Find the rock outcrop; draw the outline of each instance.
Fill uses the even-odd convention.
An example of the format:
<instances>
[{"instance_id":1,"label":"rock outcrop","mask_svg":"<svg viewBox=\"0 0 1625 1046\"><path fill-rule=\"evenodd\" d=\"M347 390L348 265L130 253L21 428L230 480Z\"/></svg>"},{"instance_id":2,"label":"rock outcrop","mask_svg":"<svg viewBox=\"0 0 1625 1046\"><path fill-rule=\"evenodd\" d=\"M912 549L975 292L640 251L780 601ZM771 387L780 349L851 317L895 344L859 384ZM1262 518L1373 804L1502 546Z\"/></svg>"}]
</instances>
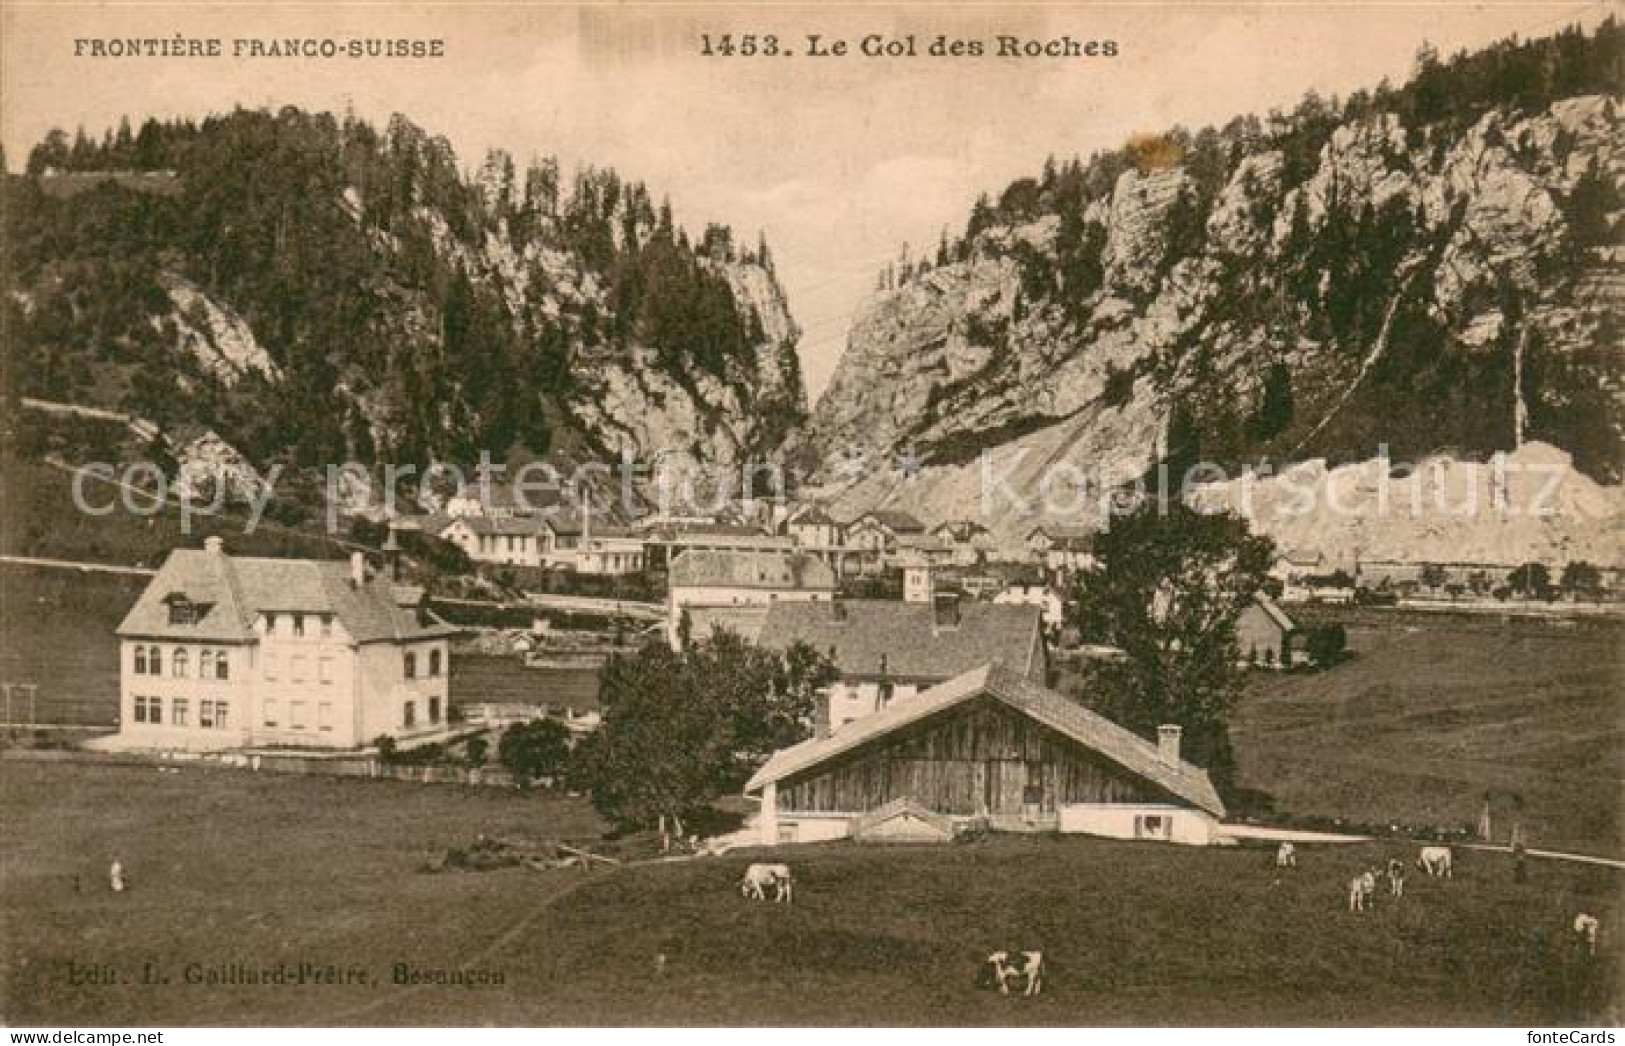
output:
<instances>
[{"instance_id":1,"label":"rock outcrop","mask_svg":"<svg viewBox=\"0 0 1625 1046\"><path fill-rule=\"evenodd\" d=\"M804 438L824 464L815 476L849 515L879 504L906 506L928 519L983 518L1007 543L1018 540L1031 519L1002 501L988 518L983 479L1015 455L1027 462L1009 482L1041 484L1037 461L1085 470L1100 489L1136 476L1168 450L1169 435L1234 476L1250 464L1324 460L1326 469L1371 459L1384 444L1395 460L1448 461L1469 470L1536 439L1561 447L1588 483L1618 483L1625 443L1625 381L1619 323L1624 260L1597 236L1625 219L1625 158L1617 97L1566 98L1532 114L1490 109L1460 132L1437 126L1409 127L1394 113L1375 113L1336 127L1297 172L1268 141L1237 141L1225 176L1205 194L1185 167L1119 174L1104 196L1071 203L1084 222L1103 226L1094 281L1070 291L1064 271L1079 260L1059 244L1055 214L998 221L979 231L949 264L923 269L866 303L854 321L845 354ZM1544 523L1489 545L1596 546L1592 538L1558 536ZM1610 492L1598 502L1615 513L1621 502Z\"/></svg>"}]
</instances>

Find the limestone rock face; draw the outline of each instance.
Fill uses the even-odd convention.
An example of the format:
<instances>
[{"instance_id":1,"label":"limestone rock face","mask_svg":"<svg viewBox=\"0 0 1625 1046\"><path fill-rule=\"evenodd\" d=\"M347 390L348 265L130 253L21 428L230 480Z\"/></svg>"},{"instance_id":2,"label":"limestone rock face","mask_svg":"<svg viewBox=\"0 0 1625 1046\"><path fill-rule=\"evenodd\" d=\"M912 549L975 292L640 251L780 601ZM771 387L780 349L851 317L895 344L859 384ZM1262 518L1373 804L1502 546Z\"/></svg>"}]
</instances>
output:
<instances>
[{"instance_id":1,"label":"limestone rock face","mask_svg":"<svg viewBox=\"0 0 1625 1046\"><path fill-rule=\"evenodd\" d=\"M1071 291L1062 270L1076 264L1054 212L993 223L957 259L874 295L853 321L844 355L801 440L821 464L811 475L849 515L880 505L908 508L928 521L979 517L1004 540L1018 542L1031 517L1001 498L991 510L984 501L986 478L1025 485L1032 504L1046 473L1037 463L1087 465L1098 486L1131 478L1162 454L1176 410L1193 418L1203 454L1238 476L1244 463L1320 461L1331 471L1373 459L1382 443L1396 459L1470 471L1543 444L1599 495L1585 497L1606 516L1621 509L1616 485L1625 469L1625 359L1618 322L1625 299L1625 250L1596 241L1598 223L1617 229L1625 213L1595 214L1596 200L1625 200L1625 161L1617 97L1566 98L1532 114L1492 109L1463 130L1409 126L1389 112L1340 125L1294 167L1266 136L1237 143L1221 183L1202 191L1186 167L1121 172L1102 195L1082 199L1078 213L1104 233L1093 257L1098 277ZM1517 546L1600 548L1591 523L1586 537L1548 521L1496 525L1505 538L1470 537L1487 552L1511 555ZM1469 538L1434 521L1383 531L1393 547ZM1314 525L1323 537L1338 526L1324 518ZM1198 196L1199 230L1187 225Z\"/></svg>"}]
</instances>

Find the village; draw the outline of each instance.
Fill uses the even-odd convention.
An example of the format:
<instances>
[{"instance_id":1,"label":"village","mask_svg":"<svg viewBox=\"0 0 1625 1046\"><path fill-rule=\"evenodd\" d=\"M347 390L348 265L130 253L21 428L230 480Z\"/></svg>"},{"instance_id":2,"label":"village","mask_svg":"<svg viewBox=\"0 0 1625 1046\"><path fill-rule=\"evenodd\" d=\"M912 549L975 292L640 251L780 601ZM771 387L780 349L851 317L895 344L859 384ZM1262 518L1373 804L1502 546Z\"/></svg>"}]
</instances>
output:
<instances>
[{"instance_id":1,"label":"village","mask_svg":"<svg viewBox=\"0 0 1625 1046\"><path fill-rule=\"evenodd\" d=\"M494 883L503 875L617 877L650 858L717 868L706 890L790 912L829 903L830 871L850 859L828 846L901 844L899 859L947 848L933 882L950 875L967 843L1033 865L1020 840L1066 838L1249 854L1266 881L1349 916L1441 903L1495 872L1495 850L1541 868L1568 868L1524 836L1537 821L1486 797L1478 824L1408 823L1398 838L1359 823L1295 822L1229 806L1172 721L1144 737L1087 705L1093 667L1121 663L1126 653L1079 631L1076 580L1103 567L1099 531L1041 525L1005 560L971 521L929 526L902 511L876 510L844 526L811 504L783 512L778 527L736 516L614 526L453 498L444 519L391 519L379 550L328 560L236 555L221 536L170 553L119 617L117 730L37 754L75 760L61 770L156 768L159 779L300 794L327 781L399 787L456 792L541 796L539 811L578 801L570 755L616 716L597 697L606 666L643 648L676 658L725 634L763 651L817 651L827 662L796 740L753 763L738 792L718 798L723 817L668 825L641 851L576 829L563 836L530 816L432 845L429 867ZM1337 613L1403 614L1395 600L1340 599L1278 556L1233 622L1236 669L1283 681L1333 678L1363 651L1349 645ZM509 606L529 627L450 623L474 601L435 601L405 547L427 528L466 551L477 573L549 567L624 578L662 564L664 602L539 593ZM982 978L995 995L1036 1000L1067 989L1066 949L1052 934L1013 929L989 945ZM1600 1006L1595 990L1616 910L1588 887L1556 939L1571 1005ZM115 890L140 896L161 872L130 847L110 839ZM524 982L511 969L410 972L423 984ZM687 961L669 939L653 947L658 969ZM552 683L586 671L595 683L554 694ZM99 890L94 867L78 869L75 889ZM458 669L463 657L484 666L471 677ZM403 813L421 802L400 794Z\"/></svg>"}]
</instances>

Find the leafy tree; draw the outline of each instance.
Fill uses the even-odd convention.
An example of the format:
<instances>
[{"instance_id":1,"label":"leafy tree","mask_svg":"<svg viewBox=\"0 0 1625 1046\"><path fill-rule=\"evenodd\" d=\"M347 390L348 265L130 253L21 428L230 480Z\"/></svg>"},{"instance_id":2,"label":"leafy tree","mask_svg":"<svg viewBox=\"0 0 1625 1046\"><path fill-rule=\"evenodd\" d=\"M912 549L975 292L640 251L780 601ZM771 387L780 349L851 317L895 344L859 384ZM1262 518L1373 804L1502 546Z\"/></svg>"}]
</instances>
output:
<instances>
[{"instance_id":1,"label":"leafy tree","mask_svg":"<svg viewBox=\"0 0 1625 1046\"><path fill-rule=\"evenodd\" d=\"M483 766L487 760L488 756L489 745L484 737L476 737L469 740L464 747L465 758L469 765L475 767Z\"/></svg>"},{"instance_id":2,"label":"leafy tree","mask_svg":"<svg viewBox=\"0 0 1625 1046\"><path fill-rule=\"evenodd\" d=\"M498 745L498 762L522 784L528 784L538 778L560 776L566 771L570 755L570 735L564 725L556 720L544 718L512 725L503 732Z\"/></svg>"},{"instance_id":3,"label":"leafy tree","mask_svg":"<svg viewBox=\"0 0 1625 1046\"><path fill-rule=\"evenodd\" d=\"M683 834L683 822L707 808L719 796L738 789L770 753L804 738L809 734L816 692L835 677L826 657L800 644L785 653L755 647L731 633L719 631L676 652L658 643L629 656L613 655L605 668L601 690L605 710L602 727L578 747L573 779L591 792L595 807L613 823L626 828L659 826L666 846L672 833Z\"/></svg>"},{"instance_id":4,"label":"leafy tree","mask_svg":"<svg viewBox=\"0 0 1625 1046\"><path fill-rule=\"evenodd\" d=\"M1423 566L1420 576L1420 580L1423 586L1436 590L1444 585L1448 577L1447 572L1441 564L1429 563Z\"/></svg>"},{"instance_id":5,"label":"leafy tree","mask_svg":"<svg viewBox=\"0 0 1625 1046\"><path fill-rule=\"evenodd\" d=\"M1585 561L1576 560L1566 564L1560 576L1559 585L1562 591L1573 599L1596 599L1600 593L1602 587L1601 574L1597 567Z\"/></svg>"},{"instance_id":6,"label":"leafy tree","mask_svg":"<svg viewBox=\"0 0 1625 1046\"><path fill-rule=\"evenodd\" d=\"M1069 603L1076 626L1122 649L1126 657L1101 667L1102 711L1143 736L1152 737L1160 723L1177 723L1185 728L1190 758L1208 767L1218 787L1228 788L1234 773L1226 722L1240 683L1234 623L1262 586L1275 552L1270 539L1250 533L1244 518L1224 513L1202 515L1178 501L1165 507L1148 498L1136 510L1116 518L1096 542L1101 566L1081 574Z\"/></svg>"},{"instance_id":7,"label":"leafy tree","mask_svg":"<svg viewBox=\"0 0 1625 1046\"><path fill-rule=\"evenodd\" d=\"M1518 567L1508 578L1508 584L1513 592L1527 598L1547 599L1551 595L1552 589L1550 571L1543 563L1529 562Z\"/></svg>"},{"instance_id":8,"label":"leafy tree","mask_svg":"<svg viewBox=\"0 0 1625 1046\"><path fill-rule=\"evenodd\" d=\"M1310 659L1315 665L1323 667L1335 664L1343 658L1347 647L1347 636L1345 628L1340 624L1333 623L1311 629L1307 638L1306 651Z\"/></svg>"}]
</instances>

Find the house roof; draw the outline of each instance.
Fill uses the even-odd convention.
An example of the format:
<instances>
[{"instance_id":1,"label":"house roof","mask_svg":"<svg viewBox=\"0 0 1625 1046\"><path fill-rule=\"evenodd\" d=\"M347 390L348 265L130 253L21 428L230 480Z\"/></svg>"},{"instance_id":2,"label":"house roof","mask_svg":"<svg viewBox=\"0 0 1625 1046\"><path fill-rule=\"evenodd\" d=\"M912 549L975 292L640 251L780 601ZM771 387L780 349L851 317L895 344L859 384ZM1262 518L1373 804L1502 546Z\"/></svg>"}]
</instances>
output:
<instances>
[{"instance_id":1,"label":"house roof","mask_svg":"<svg viewBox=\"0 0 1625 1046\"><path fill-rule=\"evenodd\" d=\"M808 505L799 509L790 515L787 520L787 525L828 526L837 525L836 521L819 505Z\"/></svg>"},{"instance_id":2,"label":"house roof","mask_svg":"<svg viewBox=\"0 0 1625 1046\"><path fill-rule=\"evenodd\" d=\"M670 562L669 587L709 587L763 589L810 589L833 591L836 587L836 580L832 570L822 558L808 554L775 551L690 549L680 553Z\"/></svg>"},{"instance_id":3,"label":"house roof","mask_svg":"<svg viewBox=\"0 0 1625 1046\"><path fill-rule=\"evenodd\" d=\"M862 514L857 521L871 520L896 534L919 533L925 530L924 524L911 514L899 510L877 509Z\"/></svg>"},{"instance_id":4,"label":"house roof","mask_svg":"<svg viewBox=\"0 0 1625 1046\"><path fill-rule=\"evenodd\" d=\"M1027 680L998 662L978 666L922 693L895 700L881 710L854 721L825 738L809 740L776 752L745 786L746 793L756 792L766 785L806 771L911 724L987 695L1065 736L1180 799L1216 816L1224 816L1225 809L1205 770L1183 760L1169 762L1162 757L1158 746L1065 696Z\"/></svg>"},{"instance_id":5,"label":"house roof","mask_svg":"<svg viewBox=\"0 0 1625 1046\"><path fill-rule=\"evenodd\" d=\"M980 664L1001 659L1022 674L1044 671L1035 654L1040 646L1040 608L1032 605L961 603L957 626L938 627L934 605L890 600L839 600L827 602L781 602L771 607L761 631L761 645L784 650L800 641L821 652L830 652L840 674L847 679L879 677L883 660L888 677L934 681L945 680Z\"/></svg>"},{"instance_id":6,"label":"house roof","mask_svg":"<svg viewBox=\"0 0 1625 1046\"><path fill-rule=\"evenodd\" d=\"M1084 526L1047 523L1032 528L1026 536L1029 540L1035 535L1042 534L1054 544L1073 549L1088 550L1093 547L1095 532L1089 528Z\"/></svg>"},{"instance_id":7,"label":"house roof","mask_svg":"<svg viewBox=\"0 0 1625 1046\"><path fill-rule=\"evenodd\" d=\"M987 527L974 520L955 520L941 523L932 529L931 533L955 542L966 542L981 536L985 536L991 534Z\"/></svg>"},{"instance_id":8,"label":"house roof","mask_svg":"<svg viewBox=\"0 0 1625 1046\"><path fill-rule=\"evenodd\" d=\"M929 533L910 534L899 535L897 542L899 549L923 552L953 552L952 546L933 534Z\"/></svg>"},{"instance_id":9,"label":"house roof","mask_svg":"<svg viewBox=\"0 0 1625 1046\"><path fill-rule=\"evenodd\" d=\"M460 631L421 607L422 588L392 584L387 578L373 577L360 587L351 586L349 564L343 561L241 557L206 550L180 549L173 551L116 629L117 635L180 640L254 641L254 618L262 612L332 613L356 642L450 637ZM193 624L171 624L167 600L178 594L204 611Z\"/></svg>"},{"instance_id":10,"label":"house roof","mask_svg":"<svg viewBox=\"0 0 1625 1046\"><path fill-rule=\"evenodd\" d=\"M1279 627L1286 632L1296 632L1298 628L1296 624L1268 594L1261 591L1254 595L1255 604Z\"/></svg>"}]
</instances>

